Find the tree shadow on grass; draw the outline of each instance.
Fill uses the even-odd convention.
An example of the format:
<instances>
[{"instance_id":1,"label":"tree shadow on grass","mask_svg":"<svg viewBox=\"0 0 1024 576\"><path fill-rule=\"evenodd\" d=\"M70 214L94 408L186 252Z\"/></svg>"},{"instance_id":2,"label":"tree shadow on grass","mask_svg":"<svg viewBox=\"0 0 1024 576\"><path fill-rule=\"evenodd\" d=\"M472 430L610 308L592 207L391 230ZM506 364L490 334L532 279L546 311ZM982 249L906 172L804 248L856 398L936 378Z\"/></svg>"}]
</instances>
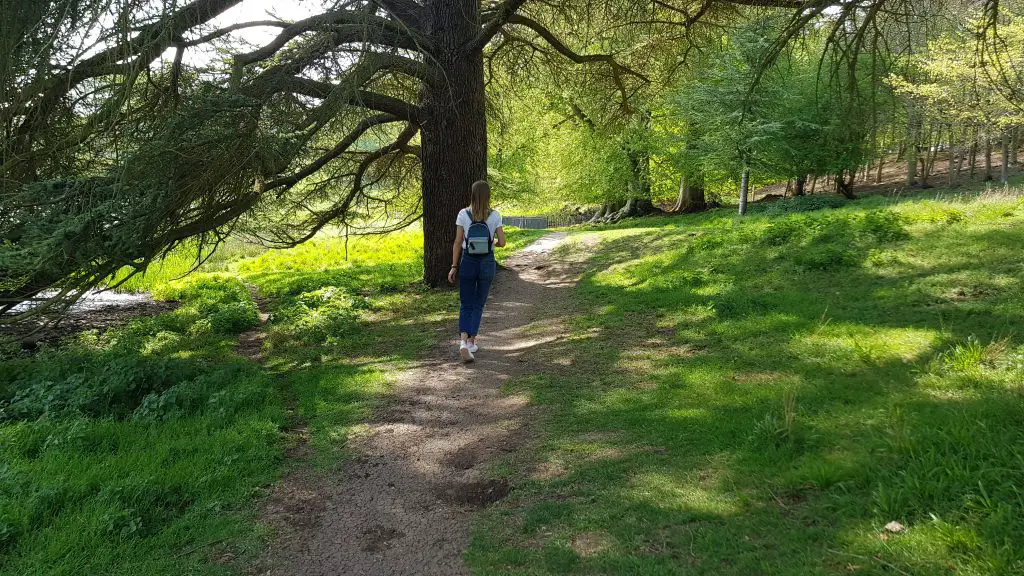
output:
<instances>
[{"instance_id":1,"label":"tree shadow on grass","mask_svg":"<svg viewBox=\"0 0 1024 576\"><path fill-rule=\"evenodd\" d=\"M941 291L967 278L982 278L993 269L1020 270L1019 247L1024 231L1013 229L964 230L893 247L926 253L954 240L962 244L908 267L878 267L867 261L880 246L865 243L852 249L855 259L835 268L810 272L785 255L757 245L756 235L734 247L680 231L607 240L581 283L577 341L562 342L558 354L575 356L575 368L524 379L519 385L546 407L548 436L541 453L541 470L479 528L470 559L483 573L740 574L893 573L895 566L914 574L945 574L954 566L1010 574L1024 563L1024 543L1020 539L1024 506L1016 490L1024 481L1017 445L1023 440L1020 390L981 381L965 391L934 386L924 378L934 357L971 336L1012 349L1022 342L1010 329L1024 321L1019 292L1011 288L960 300L941 297ZM912 527L910 534L889 534L880 527L892 519Z\"/></svg>"}]
</instances>

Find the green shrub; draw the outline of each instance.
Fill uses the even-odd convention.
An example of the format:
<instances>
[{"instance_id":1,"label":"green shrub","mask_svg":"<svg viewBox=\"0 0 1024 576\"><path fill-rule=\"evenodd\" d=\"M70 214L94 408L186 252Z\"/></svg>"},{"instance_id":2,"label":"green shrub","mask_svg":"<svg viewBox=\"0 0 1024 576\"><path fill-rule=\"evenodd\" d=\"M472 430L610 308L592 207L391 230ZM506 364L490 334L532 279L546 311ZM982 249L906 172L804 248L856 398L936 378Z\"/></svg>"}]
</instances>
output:
<instances>
[{"instance_id":1,"label":"green shrub","mask_svg":"<svg viewBox=\"0 0 1024 576\"><path fill-rule=\"evenodd\" d=\"M798 265L808 270L826 271L855 266L861 261L861 257L857 250L851 247L832 244L813 244L793 250L792 260Z\"/></svg>"},{"instance_id":2,"label":"green shrub","mask_svg":"<svg viewBox=\"0 0 1024 576\"><path fill-rule=\"evenodd\" d=\"M788 214L839 208L847 205L849 201L839 196L828 194L821 195L809 195L786 198L767 203L754 203L749 206L749 213L754 214L763 214L767 216L780 216Z\"/></svg>"},{"instance_id":3,"label":"green shrub","mask_svg":"<svg viewBox=\"0 0 1024 576\"><path fill-rule=\"evenodd\" d=\"M770 246L781 246L786 244L805 235L807 224L804 220L796 218L789 218L771 222L764 230L761 235L760 240L762 244Z\"/></svg>"},{"instance_id":4,"label":"green shrub","mask_svg":"<svg viewBox=\"0 0 1024 576\"><path fill-rule=\"evenodd\" d=\"M967 221L967 214L960 209L944 205L939 205L918 215L918 219L926 222L946 224L955 224Z\"/></svg>"},{"instance_id":5,"label":"green shrub","mask_svg":"<svg viewBox=\"0 0 1024 576\"><path fill-rule=\"evenodd\" d=\"M182 306L175 313L179 322L172 328L178 331L184 331L193 323L206 319L209 323L209 330L215 333L226 334L236 334L251 328L259 323L259 310L252 298L249 288L239 279L225 274L197 274L182 280L159 286L153 293L157 299L182 301Z\"/></svg>"},{"instance_id":6,"label":"green shrub","mask_svg":"<svg viewBox=\"0 0 1024 576\"><path fill-rule=\"evenodd\" d=\"M278 333L307 345L319 344L350 332L356 327L361 317L361 311L369 308L365 298L351 296L339 287L329 286L317 290L301 293L289 304L283 306L273 315L273 322L279 326Z\"/></svg>"},{"instance_id":7,"label":"green shrub","mask_svg":"<svg viewBox=\"0 0 1024 576\"><path fill-rule=\"evenodd\" d=\"M904 226L905 217L898 213L888 210L875 210L866 213L861 221L862 229L879 242L888 243L907 239L911 236Z\"/></svg>"},{"instance_id":8,"label":"green shrub","mask_svg":"<svg viewBox=\"0 0 1024 576\"><path fill-rule=\"evenodd\" d=\"M183 381L196 377L198 367L192 362L179 358L146 356L122 348L99 353L79 345L42 353L12 380L10 388L17 391L13 398L0 405L0 416L9 419L33 419L42 416L56 417L68 413L84 414L93 417L106 417L123 418L130 414L148 394L161 392Z\"/></svg>"}]
</instances>

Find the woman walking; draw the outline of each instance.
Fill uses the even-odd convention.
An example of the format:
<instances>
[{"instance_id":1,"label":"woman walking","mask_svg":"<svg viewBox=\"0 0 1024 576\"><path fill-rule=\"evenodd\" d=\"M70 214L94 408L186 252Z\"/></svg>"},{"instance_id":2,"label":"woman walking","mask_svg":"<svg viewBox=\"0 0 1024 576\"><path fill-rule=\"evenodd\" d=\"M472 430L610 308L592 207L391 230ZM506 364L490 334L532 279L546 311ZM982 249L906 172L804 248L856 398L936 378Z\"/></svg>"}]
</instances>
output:
<instances>
[{"instance_id":1,"label":"woman walking","mask_svg":"<svg viewBox=\"0 0 1024 576\"><path fill-rule=\"evenodd\" d=\"M476 342L485 302L496 271L494 247L505 247L506 241L500 213L490 208L490 188L486 181L477 181L472 185L470 206L460 211L456 221L457 230L453 250L452 266L448 278L451 284L458 279L461 303L459 324L460 336L460 357L465 362L473 361L478 348Z\"/></svg>"}]
</instances>

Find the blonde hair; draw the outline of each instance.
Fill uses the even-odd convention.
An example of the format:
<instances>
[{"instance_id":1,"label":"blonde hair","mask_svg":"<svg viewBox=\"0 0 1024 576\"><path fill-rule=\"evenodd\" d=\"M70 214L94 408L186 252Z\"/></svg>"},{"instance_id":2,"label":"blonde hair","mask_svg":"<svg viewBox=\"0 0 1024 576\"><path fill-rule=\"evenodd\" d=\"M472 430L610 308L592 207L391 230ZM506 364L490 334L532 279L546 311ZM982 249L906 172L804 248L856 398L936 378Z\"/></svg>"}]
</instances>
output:
<instances>
[{"instance_id":1,"label":"blonde hair","mask_svg":"<svg viewBox=\"0 0 1024 576\"><path fill-rule=\"evenodd\" d=\"M474 221L485 221L490 213L490 189L489 184L485 181L481 180L473 183L471 190L471 198L470 207Z\"/></svg>"}]
</instances>

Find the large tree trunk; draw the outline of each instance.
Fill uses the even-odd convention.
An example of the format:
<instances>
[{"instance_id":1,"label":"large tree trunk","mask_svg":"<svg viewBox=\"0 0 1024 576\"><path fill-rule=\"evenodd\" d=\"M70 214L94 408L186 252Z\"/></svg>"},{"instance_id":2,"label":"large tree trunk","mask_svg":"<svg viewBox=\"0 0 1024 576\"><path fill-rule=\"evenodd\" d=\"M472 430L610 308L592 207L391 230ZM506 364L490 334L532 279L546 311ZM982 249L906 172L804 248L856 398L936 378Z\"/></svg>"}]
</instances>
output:
<instances>
[{"instance_id":1,"label":"large tree trunk","mask_svg":"<svg viewBox=\"0 0 1024 576\"><path fill-rule=\"evenodd\" d=\"M693 213L702 211L708 209L703 183L694 178L688 179L684 177L681 182L679 198L674 209L675 212Z\"/></svg>"},{"instance_id":2,"label":"large tree trunk","mask_svg":"<svg viewBox=\"0 0 1024 576\"><path fill-rule=\"evenodd\" d=\"M478 33L480 22L477 0L433 0L427 3L428 26L435 45L436 62L442 73L433 82L424 84L421 101L427 120L423 125L421 136L424 249L424 280L428 285L439 286L446 282L451 262L451 253L455 235L455 222L458 211L468 205L471 186L476 181L487 177L487 136L485 110L484 75L482 51L478 50L468 54L458 49Z\"/></svg>"},{"instance_id":3,"label":"large tree trunk","mask_svg":"<svg viewBox=\"0 0 1024 576\"><path fill-rule=\"evenodd\" d=\"M835 179L836 191L840 194L849 199L855 199L856 197L853 191L853 186L856 175L856 170L850 170L847 177L845 172L836 175Z\"/></svg>"},{"instance_id":4,"label":"large tree trunk","mask_svg":"<svg viewBox=\"0 0 1024 576\"><path fill-rule=\"evenodd\" d=\"M805 194L806 175L800 175L795 179L794 192L794 196L804 196Z\"/></svg>"},{"instance_id":5,"label":"large tree trunk","mask_svg":"<svg viewBox=\"0 0 1024 576\"><path fill-rule=\"evenodd\" d=\"M650 154L645 150L628 150L627 154L631 167L631 176L628 186L628 201L624 207L610 216L609 221L616 222L625 218L644 216L661 211L654 207L650 197L651 190L650 185Z\"/></svg>"}]
</instances>

